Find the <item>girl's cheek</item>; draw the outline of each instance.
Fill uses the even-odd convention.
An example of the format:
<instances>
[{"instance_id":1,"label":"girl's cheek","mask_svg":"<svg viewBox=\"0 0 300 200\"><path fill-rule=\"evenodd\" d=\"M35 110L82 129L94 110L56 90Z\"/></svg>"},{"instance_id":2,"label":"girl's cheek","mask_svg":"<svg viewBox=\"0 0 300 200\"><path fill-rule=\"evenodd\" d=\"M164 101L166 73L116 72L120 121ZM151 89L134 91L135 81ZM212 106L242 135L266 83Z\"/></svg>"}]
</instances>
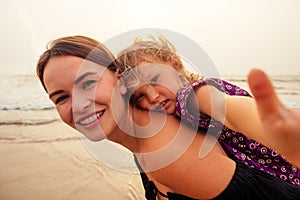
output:
<instances>
[{"instance_id":1,"label":"girl's cheek","mask_svg":"<svg viewBox=\"0 0 300 200\"><path fill-rule=\"evenodd\" d=\"M146 100L141 100L138 104L138 106L144 109L149 110L148 106L149 107L150 107L149 103L146 102Z\"/></svg>"},{"instance_id":2,"label":"girl's cheek","mask_svg":"<svg viewBox=\"0 0 300 200\"><path fill-rule=\"evenodd\" d=\"M176 94L179 89L180 88L167 88L169 89L165 89L164 92L164 93L168 99L172 100L176 100Z\"/></svg>"}]
</instances>

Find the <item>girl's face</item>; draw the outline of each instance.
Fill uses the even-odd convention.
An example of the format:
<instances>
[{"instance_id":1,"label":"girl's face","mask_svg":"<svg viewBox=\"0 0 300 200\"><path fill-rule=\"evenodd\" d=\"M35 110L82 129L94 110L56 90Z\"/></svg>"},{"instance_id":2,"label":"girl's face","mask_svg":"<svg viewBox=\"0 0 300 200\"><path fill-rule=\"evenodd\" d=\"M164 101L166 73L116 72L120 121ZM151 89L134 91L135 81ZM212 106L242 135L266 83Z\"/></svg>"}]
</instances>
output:
<instances>
[{"instance_id":1,"label":"girl's face","mask_svg":"<svg viewBox=\"0 0 300 200\"><path fill-rule=\"evenodd\" d=\"M139 82L138 87L132 87L131 91L133 95L132 94L132 99L135 105L143 109L164 112L168 114L173 114L175 109L176 99L176 92L180 89L179 78L179 73L173 68L171 64L166 63L162 64L154 63L142 63L133 69L139 78Z\"/></svg>"},{"instance_id":2,"label":"girl's face","mask_svg":"<svg viewBox=\"0 0 300 200\"><path fill-rule=\"evenodd\" d=\"M109 136L116 127L116 123L113 115L112 104L112 98L118 79L116 75L105 67L90 61L85 60L81 58L73 56L57 56L50 59L45 68L44 75L44 81L50 98L54 103L62 120L67 124L83 133L87 138L93 141L98 141ZM114 99L117 101L122 101L121 95L115 95L120 99ZM114 109L118 109L115 106Z\"/></svg>"}]
</instances>

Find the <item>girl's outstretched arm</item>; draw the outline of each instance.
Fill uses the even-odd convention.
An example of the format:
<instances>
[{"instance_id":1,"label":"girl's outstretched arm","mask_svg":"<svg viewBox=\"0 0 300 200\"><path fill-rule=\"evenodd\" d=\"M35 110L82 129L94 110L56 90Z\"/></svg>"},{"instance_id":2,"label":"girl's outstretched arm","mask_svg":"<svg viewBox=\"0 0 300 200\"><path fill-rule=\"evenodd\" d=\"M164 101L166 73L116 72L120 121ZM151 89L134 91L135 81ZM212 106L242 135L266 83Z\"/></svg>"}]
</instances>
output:
<instances>
[{"instance_id":1,"label":"girl's outstretched arm","mask_svg":"<svg viewBox=\"0 0 300 200\"><path fill-rule=\"evenodd\" d=\"M195 114L200 111L209 115L216 119L232 130L242 133L248 137L265 145L280 152L288 161L300 167L300 135L299 131L300 127L300 110L295 110L287 109L279 100L275 92L271 83L267 77L262 71L256 70L252 70L249 75L249 84L255 98L251 98L243 96L230 96L225 94L212 86L203 86L195 89L195 95L189 97L190 111L194 111Z\"/></svg>"},{"instance_id":2,"label":"girl's outstretched arm","mask_svg":"<svg viewBox=\"0 0 300 200\"><path fill-rule=\"evenodd\" d=\"M205 113L219 121L229 128L235 131L242 133L248 137L261 143L268 146L268 142L265 137L262 126L257 109L256 110L255 99L244 96L231 96L224 93L219 90L213 86L206 85L194 89L196 95L190 95L188 100L189 110L195 114L199 112Z\"/></svg>"},{"instance_id":3,"label":"girl's outstretched arm","mask_svg":"<svg viewBox=\"0 0 300 200\"><path fill-rule=\"evenodd\" d=\"M265 136L269 140L272 147L277 150L287 158L291 162L300 167L300 110L295 110L289 109L283 105L276 94L271 82L268 78L266 74L262 71L258 69L252 69L248 75L248 82L251 92L252 92L256 102L257 108L263 127Z\"/></svg>"}]
</instances>

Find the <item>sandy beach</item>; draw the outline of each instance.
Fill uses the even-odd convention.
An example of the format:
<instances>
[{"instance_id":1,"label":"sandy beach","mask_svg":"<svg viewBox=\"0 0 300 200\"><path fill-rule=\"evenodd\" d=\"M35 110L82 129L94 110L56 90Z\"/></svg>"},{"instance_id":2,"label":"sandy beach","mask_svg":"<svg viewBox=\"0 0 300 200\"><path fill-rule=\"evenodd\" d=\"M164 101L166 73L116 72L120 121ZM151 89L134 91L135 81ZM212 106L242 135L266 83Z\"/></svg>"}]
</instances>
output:
<instances>
[{"instance_id":1,"label":"sandy beach","mask_svg":"<svg viewBox=\"0 0 300 200\"><path fill-rule=\"evenodd\" d=\"M140 199L144 199L144 193L139 175L126 173L109 168L102 163L91 156L83 146L78 138L78 134L73 130L65 125L59 120L51 123L38 125L28 125L8 124L0 126L0 155L1 159L0 166L0 200L33 200L37 199L50 200L70 199L75 200L85 200L102 199L106 200L125 199L131 200Z\"/></svg>"}]
</instances>

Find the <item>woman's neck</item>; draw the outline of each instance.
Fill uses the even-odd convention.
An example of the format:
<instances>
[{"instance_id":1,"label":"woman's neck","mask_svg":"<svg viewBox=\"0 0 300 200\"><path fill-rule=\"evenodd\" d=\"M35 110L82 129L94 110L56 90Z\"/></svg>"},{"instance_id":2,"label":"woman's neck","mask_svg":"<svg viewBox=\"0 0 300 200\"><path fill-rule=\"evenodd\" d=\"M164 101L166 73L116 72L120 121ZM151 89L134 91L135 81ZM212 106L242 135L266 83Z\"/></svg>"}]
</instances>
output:
<instances>
[{"instance_id":1,"label":"woman's neck","mask_svg":"<svg viewBox=\"0 0 300 200\"><path fill-rule=\"evenodd\" d=\"M113 131L115 132L108 137L109 140L119 144L125 147L130 150L130 151L134 153L134 152L138 151L137 138L133 136L130 135L134 132L128 133L124 131L118 127Z\"/></svg>"},{"instance_id":2,"label":"woman's neck","mask_svg":"<svg viewBox=\"0 0 300 200\"><path fill-rule=\"evenodd\" d=\"M112 141L122 145L127 148L131 151L135 153L136 152L140 152L140 148L143 142L154 135L159 132L159 131L163 126L161 118L158 118L150 115L154 112L142 110L130 106L129 111L130 112L126 115L126 119L122 119L122 123L118 123L118 125L108 139Z\"/></svg>"},{"instance_id":3,"label":"woman's neck","mask_svg":"<svg viewBox=\"0 0 300 200\"><path fill-rule=\"evenodd\" d=\"M138 147L138 137L136 137L136 131L134 127L135 122L133 117L135 112L138 112L138 110L131 106L129 106L128 113L118 122L116 127L112 133L108 138L109 140L117 143L125 147L131 151L132 152L138 152L139 148Z\"/></svg>"}]
</instances>

